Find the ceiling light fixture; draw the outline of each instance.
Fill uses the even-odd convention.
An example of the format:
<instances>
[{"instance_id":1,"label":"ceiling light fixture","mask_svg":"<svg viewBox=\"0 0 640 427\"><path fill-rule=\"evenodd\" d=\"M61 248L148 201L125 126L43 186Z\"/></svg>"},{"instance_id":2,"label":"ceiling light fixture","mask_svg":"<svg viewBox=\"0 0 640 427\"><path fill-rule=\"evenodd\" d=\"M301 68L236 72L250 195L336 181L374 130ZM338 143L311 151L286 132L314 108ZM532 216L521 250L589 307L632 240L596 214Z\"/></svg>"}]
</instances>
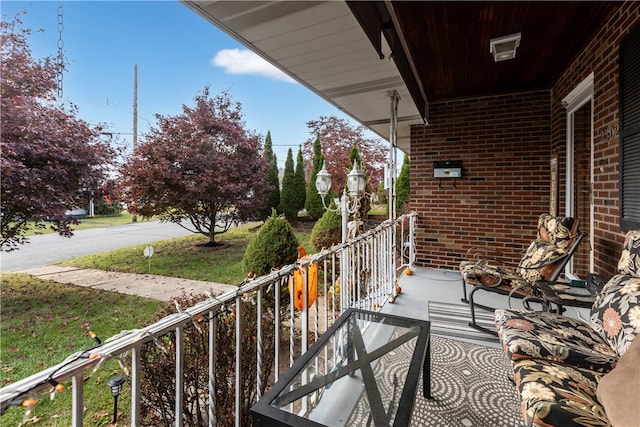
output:
<instances>
[{"instance_id":1,"label":"ceiling light fixture","mask_svg":"<svg viewBox=\"0 0 640 427\"><path fill-rule=\"evenodd\" d=\"M490 40L490 52L493 56L495 62L497 62L515 58L516 50L520 46L521 33L516 33L511 35L495 38Z\"/></svg>"}]
</instances>

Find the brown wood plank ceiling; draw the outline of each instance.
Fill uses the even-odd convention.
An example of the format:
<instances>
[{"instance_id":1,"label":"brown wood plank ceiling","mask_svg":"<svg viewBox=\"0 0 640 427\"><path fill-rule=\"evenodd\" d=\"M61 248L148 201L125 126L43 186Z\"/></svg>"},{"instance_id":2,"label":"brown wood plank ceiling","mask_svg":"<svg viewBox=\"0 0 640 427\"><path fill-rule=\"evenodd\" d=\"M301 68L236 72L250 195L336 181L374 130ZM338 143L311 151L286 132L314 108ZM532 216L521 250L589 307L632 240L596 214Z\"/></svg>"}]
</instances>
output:
<instances>
[{"instance_id":1,"label":"brown wood plank ceiling","mask_svg":"<svg viewBox=\"0 0 640 427\"><path fill-rule=\"evenodd\" d=\"M391 5L396 22L401 27L396 29L404 39L427 99L431 102L439 100L525 90L550 88L597 31L620 6L619 2L413 2L387 2L387 9ZM514 59L495 63L489 51L490 39L508 35L521 32L521 42Z\"/></svg>"}]
</instances>

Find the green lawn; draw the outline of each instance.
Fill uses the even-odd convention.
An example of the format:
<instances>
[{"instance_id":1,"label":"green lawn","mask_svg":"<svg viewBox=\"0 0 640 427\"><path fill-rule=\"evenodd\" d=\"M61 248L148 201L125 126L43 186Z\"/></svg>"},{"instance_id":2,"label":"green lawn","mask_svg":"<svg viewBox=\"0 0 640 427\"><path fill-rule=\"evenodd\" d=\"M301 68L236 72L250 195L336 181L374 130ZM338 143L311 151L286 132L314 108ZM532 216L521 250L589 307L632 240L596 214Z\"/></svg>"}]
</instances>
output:
<instances>
[{"instance_id":1,"label":"green lawn","mask_svg":"<svg viewBox=\"0 0 640 427\"><path fill-rule=\"evenodd\" d=\"M96 216L92 218L87 217L79 220L80 224L73 227L75 231L78 230L102 227L106 227L129 224L133 223L133 217L128 211L122 211L119 215L113 216ZM152 220L155 221L155 218L147 219L138 216L136 221L141 222Z\"/></svg>"},{"instance_id":2,"label":"green lawn","mask_svg":"<svg viewBox=\"0 0 640 427\"><path fill-rule=\"evenodd\" d=\"M163 306L162 302L138 297L84 288L37 279L23 274L2 274L2 299L0 332L2 339L0 350L0 386L5 386L45 368L62 362L70 355L90 349L97 344L88 334L92 331L105 340L121 331L151 324L155 319L155 313ZM106 362L85 384L85 401L87 408L85 415L85 425L98 426L109 426L113 401L106 384L111 376L120 371L116 360ZM50 400L48 394L33 397L38 401L29 424L48 426L70 426L71 392L57 393L55 400ZM17 426L22 420L25 410L19 407L11 407L0 419L0 425ZM68 390L71 386L70 381L62 384ZM127 402L123 396L123 406Z\"/></svg>"},{"instance_id":3,"label":"green lawn","mask_svg":"<svg viewBox=\"0 0 640 427\"><path fill-rule=\"evenodd\" d=\"M60 263L69 266L136 273L151 273L166 276L231 284L238 284L245 278L246 272L242 271L241 261L250 239L259 223L248 223L232 229L219 236L220 247L208 247L202 246L209 240L201 235L194 235L152 243L153 254L149 268L149 259L145 257L143 252L147 244L71 259ZM311 243L310 232L306 231L295 232L299 242L309 254L316 252Z\"/></svg>"},{"instance_id":4,"label":"green lawn","mask_svg":"<svg viewBox=\"0 0 640 427\"><path fill-rule=\"evenodd\" d=\"M92 330L104 340L124 330L138 328L152 323L164 302L40 280L23 274L1 274L2 287L0 365L0 386L4 386L45 368L61 362L69 355L89 349L97 344L88 335ZM220 236L221 247L211 248L198 246L206 241L205 237L196 235L153 243L154 254L151 260L151 272L155 274L224 283L237 284L244 278L241 263L245 248L259 223L251 223L232 229ZM106 385L111 376L122 373L117 362L110 359L85 384L85 425L106 426L111 422L113 400ZM147 273L149 269L148 259L143 256L143 245L65 261L65 265L140 273ZM59 393L52 402L47 396L40 396L29 424L45 426L70 426L71 393ZM0 419L0 425L19 425L25 412L24 408L16 407L8 410ZM295 232L297 237L308 253L316 253L310 242L310 224ZM123 409L127 407L128 393L124 393L119 404ZM70 388L70 382L63 385Z\"/></svg>"},{"instance_id":5,"label":"green lawn","mask_svg":"<svg viewBox=\"0 0 640 427\"><path fill-rule=\"evenodd\" d=\"M386 216L388 212L388 206L384 204L376 204L372 205L371 209L368 214L371 215L384 215Z\"/></svg>"},{"instance_id":6,"label":"green lawn","mask_svg":"<svg viewBox=\"0 0 640 427\"><path fill-rule=\"evenodd\" d=\"M81 230L102 227L108 227L133 223L131 214L126 211L122 211L119 215L111 216L96 216L92 218L83 218L79 220L79 224L71 227L74 230ZM37 229L32 226L25 234L26 237L42 234L50 234L55 232L51 228L47 227L43 229ZM138 216L137 221L146 221Z\"/></svg>"}]
</instances>

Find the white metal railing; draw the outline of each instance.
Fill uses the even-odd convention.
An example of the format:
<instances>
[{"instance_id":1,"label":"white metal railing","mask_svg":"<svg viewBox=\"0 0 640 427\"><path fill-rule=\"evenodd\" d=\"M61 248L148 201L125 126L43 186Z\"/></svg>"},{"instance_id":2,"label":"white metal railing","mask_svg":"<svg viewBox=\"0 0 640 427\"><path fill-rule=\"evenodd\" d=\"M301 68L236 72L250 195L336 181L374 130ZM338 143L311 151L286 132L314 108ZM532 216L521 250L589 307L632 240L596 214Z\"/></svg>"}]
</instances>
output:
<instances>
[{"instance_id":1,"label":"white metal railing","mask_svg":"<svg viewBox=\"0 0 640 427\"><path fill-rule=\"evenodd\" d=\"M88 352L72 355L64 362L0 389L0 408L3 412L10 406L20 405L29 410L31 404L50 393L55 385L71 380L72 403L71 416L73 426L83 426L84 400L84 382L109 359L117 359L130 385L130 406L129 425L136 426L142 425L141 403L142 399L143 346L151 343L175 354L175 426L183 426L184 397L185 387L193 386L185 383L184 360L190 341L184 339L189 327L208 335L208 388L205 393L208 425L217 425L215 395L216 381L226 381L234 391L233 423L239 427L252 402L242 402L242 349L247 347L243 340L243 312L250 304L255 311L255 328L250 335L255 339L256 355L255 400L260 398L263 391L279 378L281 365L284 370L293 363L321 333L327 330L343 309L355 307L378 311L388 300L396 298L396 270L414 264L413 241L416 214L412 213L401 217L393 222L389 220L343 244L337 245L266 275L244 282L237 290L211 297L188 308L178 308L178 312L141 329L126 331L107 340ZM215 372L215 362L219 350L216 341L217 322L222 313L235 320L235 373L233 378L219 379ZM288 305L285 301L287 289L292 290L293 275L299 270L302 274L302 312L294 309L294 296L289 292ZM310 306L307 292L309 267L314 262L318 269L318 297ZM273 339L265 344L264 319L271 319ZM346 253L348 280L339 279L340 261ZM271 352L272 366L266 366L264 356L267 346ZM171 334L174 346L167 346L164 337ZM398 255L402 255L402 261L398 264ZM338 283L342 285L338 295L337 288ZM401 249L397 251L397 239Z\"/></svg>"}]
</instances>

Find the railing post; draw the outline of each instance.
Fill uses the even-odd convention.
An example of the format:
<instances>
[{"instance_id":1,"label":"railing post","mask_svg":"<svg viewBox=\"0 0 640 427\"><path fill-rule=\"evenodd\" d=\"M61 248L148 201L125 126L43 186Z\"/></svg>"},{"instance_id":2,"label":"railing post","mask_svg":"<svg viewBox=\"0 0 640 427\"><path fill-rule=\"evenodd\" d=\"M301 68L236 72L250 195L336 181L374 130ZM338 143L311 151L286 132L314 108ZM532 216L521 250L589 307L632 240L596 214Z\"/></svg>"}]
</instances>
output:
<instances>
[{"instance_id":1,"label":"railing post","mask_svg":"<svg viewBox=\"0 0 640 427\"><path fill-rule=\"evenodd\" d=\"M79 372L72 377L72 427L82 427L83 425L84 401L83 403L84 395L84 386L83 373Z\"/></svg>"},{"instance_id":2,"label":"railing post","mask_svg":"<svg viewBox=\"0 0 640 427\"><path fill-rule=\"evenodd\" d=\"M184 328L182 325L178 325L175 329L175 357L176 361L175 374L175 427L183 427L184 385Z\"/></svg>"},{"instance_id":3,"label":"railing post","mask_svg":"<svg viewBox=\"0 0 640 427\"><path fill-rule=\"evenodd\" d=\"M301 323L301 354L303 354L307 351L308 347L309 318L308 307L308 264L300 265L300 270L302 274L302 300Z\"/></svg>"},{"instance_id":4,"label":"railing post","mask_svg":"<svg viewBox=\"0 0 640 427\"><path fill-rule=\"evenodd\" d=\"M263 289L264 288L260 287L257 292L257 304L256 335L256 371L257 375L256 382L256 393L257 399L260 399L262 395L261 391L262 387L262 341L263 337L262 324L262 299Z\"/></svg>"},{"instance_id":5,"label":"railing post","mask_svg":"<svg viewBox=\"0 0 640 427\"><path fill-rule=\"evenodd\" d=\"M350 307L352 303L349 292L349 252L350 248L347 244L348 217L349 213L348 206L349 201L345 190L340 200L340 208L342 225L341 242L343 246L341 254L340 265L340 284L341 296L340 300L341 304L340 314L348 308Z\"/></svg>"},{"instance_id":6,"label":"railing post","mask_svg":"<svg viewBox=\"0 0 640 427\"><path fill-rule=\"evenodd\" d=\"M308 292L309 288L308 275L308 264L300 265L300 269L302 278L302 299L301 322L301 354L305 354L308 348L309 318L309 314L308 301L309 297ZM308 396L302 400L301 412L306 414L308 407ZM301 379L301 385L306 385L309 381L307 369Z\"/></svg>"},{"instance_id":7,"label":"railing post","mask_svg":"<svg viewBox=\"0 0 640 427\"><path fill-rule=\"evenodd\" d=\"M138 426L142 425L140 417L140 412L141 396L140 392L141 388L141 345L140 344L133 346L131 353L131 415L131 426Z\"/></svg>"},{"instance_id":8,"label":"railing post","mask_svg":"<svg viewBox=\"0 0 640 427\"><path fill-rule=\"evenodd\" d=\"M415 246L414 242L415 236L415 227L416 217L415 213L411 213L409 217L409 266L410 270L414 270L415 256Z\"/></svg>"},{"instance_id":9,"label":"railing post","mask_svg":"<svg viewBox=\"0 0 640 427\"><path fill-rule=\"evenodd\" d=\"M242 301L240 296L238 296L235 301L236 307L236 355L235 390L235 427L241 427L241 389L242 367L241 348L242 350Z\"/></svg>"},{"instance_id":10,"label":"railing post","mask_svg":"<svg viewBox=\"0 0 640 427\"><path fill-rule=\"evenodd\" d=\"M220 311L216 312L213 311L209 311L209 331L208 336L209 352L208 356L209 372L209 378L208 387L209 397L208 402L209 426L213 427L217 425L216 411L215 374L215 364L216 360L215 356L216 352L216 342L215 337L217 325L216 319L216 315L220 313Z\"/></svg>"},{"instance_id":11,"label":"railing post","mask_svg":"<svg viewBox=\"0 0 640 427\"><path fill-rule=\"evenodd\" d=\"M274 327L275 329L274 338L275 342L274 349L275 353L274 357L275 363L275 381L277 382L279 378L280 352L280 338L281 316L281 309L280 305L281 297L281 288L283 284L283 279L278 279L280 280L276 281L274 292L275 296L275 323Z\"/></svg>"}]
</instances>

